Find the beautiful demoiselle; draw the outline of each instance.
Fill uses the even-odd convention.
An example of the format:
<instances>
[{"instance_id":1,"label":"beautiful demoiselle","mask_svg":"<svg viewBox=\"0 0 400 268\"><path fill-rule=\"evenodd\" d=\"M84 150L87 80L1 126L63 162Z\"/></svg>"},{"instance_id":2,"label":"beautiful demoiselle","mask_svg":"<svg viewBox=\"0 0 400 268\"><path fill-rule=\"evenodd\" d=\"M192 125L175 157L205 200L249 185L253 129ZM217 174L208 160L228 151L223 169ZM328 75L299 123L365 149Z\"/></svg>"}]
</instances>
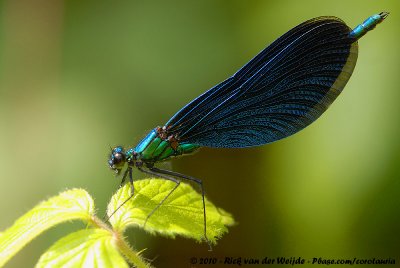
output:
<instances>
[{"instance_id":1,"label":"beautiful demoiselle","mask_svg":"<svg viewBox=\"0 0 400 268\"><path fill-rule=\"evenodd\" d=\"M353 30L337 17L320 17L309 20L290 30L271 44L229 78L204 93L185 106L172 117L164 126L153 129L136 147L125 150L122 146L113 147L108 164L118 175L126 164L127 167L122 177L121 186L128 175L131 187L131 196L121 206L127 202L134 194L132 168L136 167L144 173L173 181L176 185L147 217L146 221L154 213L179 185L179 178L197 183L201 188L203 201L204 239L208 242L206 231L206 213L204 199L204 189L202 181L193 177L155 167L156 163L178 156L192 153L201 147L238 148L257 146L273 142L289 136L301 130L317 119L339 95L349 79L356 64L358 52L358 39L374 28L388 16L386 11L368 18Z\"/></svg>"}]
</instances>

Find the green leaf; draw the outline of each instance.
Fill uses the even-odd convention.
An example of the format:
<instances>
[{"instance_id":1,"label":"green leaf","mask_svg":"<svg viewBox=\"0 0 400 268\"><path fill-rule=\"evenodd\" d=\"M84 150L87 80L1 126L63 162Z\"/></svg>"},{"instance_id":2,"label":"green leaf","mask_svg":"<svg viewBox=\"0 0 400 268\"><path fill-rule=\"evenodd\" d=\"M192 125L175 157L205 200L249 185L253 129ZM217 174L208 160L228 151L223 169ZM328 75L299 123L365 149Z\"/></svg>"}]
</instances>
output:
<instances>
[{"instance_id":1,"label":"green leaf","mask_svg":"<svg viewBox=\"0 0 400 268\"><path fill-rule=\"evenodd\" d=\"M128 267L128 265L118 250L116 241L113 237L112 233L103 229L96 228L94 229L90 229L82 230L69 234L58 241L43 254L36 265L36 267L108 267Z\"/></svg>"},{"instance_id":2,"label":"green leaf","mask_svg":"<svg viewBox=\"0 0 400 268\"><path fill-rule=\"evenodd\" d=\"M201 194L195 191L190 185L183 183L176 189L154 213L148 220L145 226L144 225L146 218L153 210L174 187L176 183L163 179L146 179L134 182L135 191L135 195L112 216L109 220L115 230L123 231L130 225L141 227L151 233L158 233L166 236L173 237L179 235L201 241L204 237L203 207ZM207 232L207 236L210 242L215 244L217 239L227 232L227 226L233 225L234 221L231 215L206 200ZM108 206L108 215L115 211L130 195L130 190L129 183L120 188L112 198Z\"/></svg>"},{"instance_id":3,"label":"green leaf","mask_svg":"<svg viewBox=\"0 0 400 268\"><path fill-rule=\"evenodd\" d=\"M2 266L23 247L38 235L51 227L62 222L76 219L80 219L88 222L94 213L94 205L91 196L85 191L81 189L73 189L64 192L41 203L21 217L8 229L0 235L0 267Z\"/></svg>"}]
</instances>

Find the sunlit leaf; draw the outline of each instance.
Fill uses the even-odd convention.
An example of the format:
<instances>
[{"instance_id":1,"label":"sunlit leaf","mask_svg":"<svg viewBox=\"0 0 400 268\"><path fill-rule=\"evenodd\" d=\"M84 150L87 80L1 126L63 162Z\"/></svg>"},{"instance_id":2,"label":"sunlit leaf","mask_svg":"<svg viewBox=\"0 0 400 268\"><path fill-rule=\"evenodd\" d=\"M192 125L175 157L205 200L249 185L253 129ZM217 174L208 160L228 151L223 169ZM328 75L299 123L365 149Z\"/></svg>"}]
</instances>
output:
<instances>
[{"instance_id":1,"label":"sunlit leaf","mask_svg":"<svg viewBox=\"0 0 400 268\"><path fill-rule=\"evenodd\" d=\"M148 220L144 227L145 219L173 188L176 184L170 181L161 179L146 179L135 182L135 195L110 218L110 222L115 229L122 231L127 227L131 225L143 228L151 233L157 233L172 237L179 235L197 240L198 241L204 239L203 208L201 195L188 184L182 183L165 201L154 213ZM211 243L215 243L218 238L228 231L226 227L234 224L234 220L230 214L218 208L206 199L207 232L207 236ZM111 200L108 207L108 215L115 211L119 205L123 203L130 195L130 188L128 184L118 190Z\"/></svg>"},{"instance_id":2,"label":"sunlit leaf","mask_svg":"<svg viewBox=\"0 0 400 268\"><path fill-rule=\"evenodd\" d=\"M93 267L128 267L127 263L117 249L116 243L111 232L103 229L96 228L94 229L90 229L82 230L69 234L58 241L52 246L42 255L37 264L36 267Z\"/></svg>"},{"instance_id":3,"label":"sunlit leaf","mask_svg":"<svg viewBox=\"0 0 400 268\"><path fill-rule=\"evenodd\" d=\"M39 204L20 218L8 229L0 235L0 266L3 265L24 246L41 233L53 226L62 222L68 221L76 219L80 219L87 222L94 212L94 205L91 196L85 191L81 189L73 189L64 192Z\"/></svg>"}]
</instances>

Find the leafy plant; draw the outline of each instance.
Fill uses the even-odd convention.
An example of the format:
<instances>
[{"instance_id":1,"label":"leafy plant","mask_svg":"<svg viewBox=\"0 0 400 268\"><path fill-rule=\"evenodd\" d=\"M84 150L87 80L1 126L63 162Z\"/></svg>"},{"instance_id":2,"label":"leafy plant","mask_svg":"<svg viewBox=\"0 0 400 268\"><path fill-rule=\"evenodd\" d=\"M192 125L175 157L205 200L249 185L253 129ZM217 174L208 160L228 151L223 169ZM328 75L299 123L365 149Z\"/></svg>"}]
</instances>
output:
<instances>
[{"instance_id":1,"label":"leafy plant","mask_svg":"<svg viewBox=\"0 0 400 268\"><path fill-rule=\"evenodd\" d=\"M27 244L44 231L60 223L73 220L80 220L87 224L86 228L72 233L60 239L47 250L40 258L35 267L61 267L66 265L76 267L127 267L131 264L137 267L151 267L124 239L123 234L127 227L132 226L143 228L150 233L163 235L172 238L179 235L200 241L204 238L203 213L201 195L194 190L190 185L183 183L165 201L145 223L146 219L149 214L171 190L175 186L174 182L156 178L136 181L134 185L136 194L110 218L108 224L96 216L93 198L84 189L74 189L66 191L39 204L20 218L8 229L0 234L0 268ZM228 231L226 227L232 225L234 221L231 215L206 200L207 222L207 236L210 242L215 244L218 238ZM130 185L125 185L116 192L108 205L108 216L130 196Z\"/></svg>"}]
</instances>

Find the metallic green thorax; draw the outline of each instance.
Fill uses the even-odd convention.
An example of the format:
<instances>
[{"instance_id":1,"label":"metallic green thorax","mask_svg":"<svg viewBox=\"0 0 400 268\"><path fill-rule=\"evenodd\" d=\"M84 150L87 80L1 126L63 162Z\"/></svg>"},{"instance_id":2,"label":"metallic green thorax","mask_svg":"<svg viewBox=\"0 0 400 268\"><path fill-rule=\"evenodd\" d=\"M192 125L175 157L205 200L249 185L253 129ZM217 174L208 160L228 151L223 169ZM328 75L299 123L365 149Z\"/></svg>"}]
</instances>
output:
<instances>
[{"instance_id":1,"label":"metallic green thorax","mask_svg":"<svg viewBox=\"0 0 400 268\"><path fill-rule=\"evenodd\" d=\"M155 128L133 149L127 150L127 158L134 153L136 153L136 159L145 162L155 162L162 161L166 160L171 157L191 153L200 147L198 145L181 143L175 138L171 136L169 137L164 137L162 128Z\"/></svg>"}]
</instances>

